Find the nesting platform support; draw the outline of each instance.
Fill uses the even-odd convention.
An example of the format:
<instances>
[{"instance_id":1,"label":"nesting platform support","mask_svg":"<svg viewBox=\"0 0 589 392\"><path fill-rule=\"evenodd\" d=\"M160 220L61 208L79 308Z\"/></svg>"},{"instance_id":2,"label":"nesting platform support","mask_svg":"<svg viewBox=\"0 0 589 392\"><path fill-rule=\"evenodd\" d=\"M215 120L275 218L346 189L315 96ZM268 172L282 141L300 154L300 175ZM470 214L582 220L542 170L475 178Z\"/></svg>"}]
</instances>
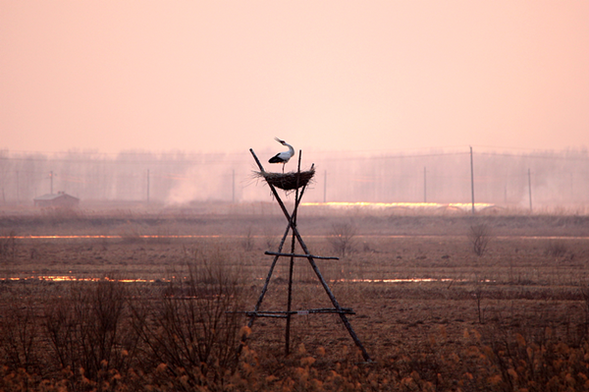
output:
<instances>
[{"instance_id":1,"label":"nesting platform support","mask_svg":"<svg viewBox=\"0 0 589 392\"><path fill-rule=\"evenodd\" d=\"M245 312L249 319L247 327L251 328L257 317L277 317L286 319L285 342L285 350L287 355L290 350L290 321L292 315L323 313L337 313L356 345L360 350L365 361L371 361L370 357L354 331L346 315L355 313L350 308L342 308L315 263L315 259L339 259L335 257L324 257L311 254L297 228L297 216L298 208L307 185L313 177L314 171L314 165L308 172L300 172L302 151L299 151L297 171L294 178L290 179L286 188L283 181L268 180L268 175L253 150L249 149L260 171L260 175L264 177L287 220L288 224L279 244L277 252L266 251L265 254L274 256L258 300L252 312ZM306 258L332 303L334 308L322 309L315 309L292 311L292 291L294 258ZM270 312L259 311L267 290L270 280L279 257L290 257L288 289L287 311ZM276 189L276 185L283 190L295 190L295 201L292 214L288 212ZM292 231L291 248L290 253L282 252L286 240L290 231ZM296 242L297 241L305 254L294 254Z\"/></svg>"}]
</instances>

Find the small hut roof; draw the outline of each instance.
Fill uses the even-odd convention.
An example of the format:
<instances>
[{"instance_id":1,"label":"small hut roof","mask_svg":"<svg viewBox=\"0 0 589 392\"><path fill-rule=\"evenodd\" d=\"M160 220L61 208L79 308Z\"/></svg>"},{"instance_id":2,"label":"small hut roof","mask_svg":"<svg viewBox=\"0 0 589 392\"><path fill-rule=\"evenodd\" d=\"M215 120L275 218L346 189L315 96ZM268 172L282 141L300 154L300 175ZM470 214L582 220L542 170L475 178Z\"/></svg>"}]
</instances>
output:
<instances>
[{"instance_id":1,"label":"small hut roof","mask_svg":"<svg viewBox=\"0 0 589 392\"><path fill-rule=\"evenodd\" d=\"M49 193L34 198L34 200L39 201L48 201L57 199L61 197L64 197L76 199L79 199L74 196L65 193L61 193L53 194Z\"/></svg>"}]
</instances>

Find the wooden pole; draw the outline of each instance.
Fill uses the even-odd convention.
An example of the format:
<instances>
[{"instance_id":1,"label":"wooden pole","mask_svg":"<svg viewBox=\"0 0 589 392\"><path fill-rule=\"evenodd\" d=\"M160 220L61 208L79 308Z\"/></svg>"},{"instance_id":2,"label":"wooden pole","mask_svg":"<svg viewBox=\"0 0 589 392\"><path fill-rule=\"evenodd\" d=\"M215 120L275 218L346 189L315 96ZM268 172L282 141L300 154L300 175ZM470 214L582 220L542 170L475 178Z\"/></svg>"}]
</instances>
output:
<instances>
[{"instance_id":1,"label":"wooden pole","mask_svg":"<svg viewBox=\"0 0 589 392\"><path fill-rule=\"evenodd\" d=\"M146 190L147 203L151 202L150 201L150 171L151 170L147 169L147 192Z\"/></svg>"},{"instance_id":2,"label":"wooden pole","mask_svg":"<svg viewBox=\"0 0 589 392\"><path fill-rule=\"evenodd\" d=\"M475 212L475 201L474 182L474 175L473 156L473 151L471 146L470 148L470 158L471 178L471 189L472 209L472 213L474 216Z\"/></svg>"},{"instance_id":3,"label":"wooden pole","mask_svg":"<svg viewBox=\"0 0 589 392\"><path fill-rule=\"evenodd\" d=\"M532 211L532 196L531 179L531 173L529 167L528 169L528 179L529 197L529 207L531 213Z\"/></svg>"},{"instance_id":4,"label":"wooden pole","mask_svg":"<svg viewBox=\"0 0 589 392\"><path fill-rule=\"evenodd\" d=\"M311 256L315 259L326 260L339 260L339 257L335 257L329 256L328 257L324 256L311 255L303 254L283 253L277 252L268 251L264 252L266 255L285 256L291 256L299 258L307 258Z\"/></svg>"},{"instance_id":5,"label":"wooden pole","mask_svg":"<svg viewBox=\"0 0 589 392\"><path fill-rule=\"evenodd\" d=\"M423 171L424 185L424 203L428 202L427 201L427 189L426 172L426 168L425 166Z\"/></svg>"},{"instance_id":6,"label":"wooden pole","mask_svg":"<svg viewBox=\"0 0 589 392\"><path fill-rule=\"evenodd\" d=\"M285 343L285 353L287 356L290 352L290 333L292 301L292 287L293 283L294 261L294 255L296 242L296 238L293 231L291 242L291 252L289 268L288 293L287 304L287 316L286 320ZM291 217L291 223L296 228L297 214L297 208L298 204L296 202L299 198L299 188L300 168L302 151L299 151L298 167L297 172L297 181L295 193L295 205Z\"/></svg>"},{"instance_id":7,"label":"wooden pole","mask_svg":"<svg viewBox=\"0 0 589 392\"><path fill-rule=\"evenodd\" d=\"M264 296L267 291L268 286L276 264L279 258L279 255L276 255L273 260L268 274L267 276L260 295L256 304L254 308L254 313L258 312L259 309L263 301ZM278 253L280 253L283 247L288 234L290 230L290 226L287 226L286 230L282 238L278 248ZM248 327L251 328L253 325L255 317L251 317L248 323ZM242 336L242 341L244 340Z\"/></svg>"},{"instance_id":8,"label":"wooden pole","mask_svg":"<svg viewBox=\"0 0 589 392\"><path fill-rule=\"evenodd\" d=\"M323 202L326 203L326 198L327 182L327 173L328 172L324 171L324 189Z\"/></svg>"}]
</instances>

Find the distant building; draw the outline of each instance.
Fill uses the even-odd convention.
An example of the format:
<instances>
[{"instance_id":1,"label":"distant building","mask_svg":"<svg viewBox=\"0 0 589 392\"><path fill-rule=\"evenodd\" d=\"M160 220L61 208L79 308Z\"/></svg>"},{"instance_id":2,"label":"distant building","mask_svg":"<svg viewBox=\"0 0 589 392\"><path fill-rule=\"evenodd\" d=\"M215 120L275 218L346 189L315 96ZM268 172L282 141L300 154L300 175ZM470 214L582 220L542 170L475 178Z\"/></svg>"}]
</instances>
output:
<instances>
[{"instance_id":1,"label":"distant building","mask_svg":"<svg viewBox=\"0 0 589 392\"><path fill-rule=\"evenodd\" d=\"M37 207L48 207L71 208L76 207L79 203L79 198L69 195L64 192L59 192L56 194L47 194L34 198L34 205Z\"/></svg>"}]
</instances>

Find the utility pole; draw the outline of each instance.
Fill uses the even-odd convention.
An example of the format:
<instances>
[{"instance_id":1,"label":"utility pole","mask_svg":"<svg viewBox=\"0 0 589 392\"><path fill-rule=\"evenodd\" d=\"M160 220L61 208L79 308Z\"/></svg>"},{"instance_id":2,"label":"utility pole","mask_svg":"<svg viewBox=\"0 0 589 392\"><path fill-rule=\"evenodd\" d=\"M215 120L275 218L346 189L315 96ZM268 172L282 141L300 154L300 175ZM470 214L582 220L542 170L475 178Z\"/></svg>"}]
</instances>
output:
<instances>
[{"instance_id":1,"label":"utility pole","mask_svg":"<svg viewBox=\"0 0 589 392\"><path fill-rule=\"evenodd\" d=\"M50 194L53 194L53 171L50 171Z\"/></svg>"},{"instance_id":2,"label":"utility pole","mask_svg":"<svg viewBox=\"0 0 589 392\"><path fill-rule=\"evenodd\" d=\"M424 203L427 203L427 190L426 173L426 168L425 166L423 171L424 183Z\"/></svg>"},{"instance_id":3,"label":"utility pole","mask_svg":"<svg viewBox=\"0 0 589 392\"><path fill-rule=\"evenodd\" d=\"M19 183L19 172L17 169L16 174L16 186L17 202L21 203L20 202L20 198Z\"/></svg>"},{"instance_id":4,"label":"utility pole","mask_svg":"<svg viewBox=\"0 0 589 392\"><path fill-rule=\"evenodd\" d=\"M151 170L147 169L147 189L146 193L147 199L147 203L151 202L150 201L150 171Z\"/></svg>"},{"instance_id":5,"label":"utility pole","mask_svg":"<svg viewBox=\"0 0 589 392\"><path fill-rule=\"evenodd\" d=\"M531 173L529 167L528 169L528 179L529 197L529 207L531 213L532 211L532 196L531 179Z\"/></svg>"},{"instance_id":6,"label":"utility pole","mask_svg":"<svg viewBox=\"0 0 589 392\"><path fill-rule=\"evenodd\" d=\"M474 182L474 174L473 157L473 153L472 146L470 146L470 156L471 176L471 188L472 208L472 213L474 216L475 212L475 201Z\"/></svg>"},{"instance_id":7,"label":"utility pole","mask_svg":"<svg viewBox=\"0 0 589 392\"><path fill-rule=\"evenodd\" d=\"M326 203L326 196L327 180L327 173L328 172L324 171L324 193L323 202Z\"/></svg>"},{"instance_id":8,"label":"utility pole","mask_svg":"<svg viewBox=\"0 0 589 392\"><path fill-rule=\"evenodd\" d=\"M233 168L232 173L232 203L235 203L235 171Z\"/></svg>"}]
</instances>

